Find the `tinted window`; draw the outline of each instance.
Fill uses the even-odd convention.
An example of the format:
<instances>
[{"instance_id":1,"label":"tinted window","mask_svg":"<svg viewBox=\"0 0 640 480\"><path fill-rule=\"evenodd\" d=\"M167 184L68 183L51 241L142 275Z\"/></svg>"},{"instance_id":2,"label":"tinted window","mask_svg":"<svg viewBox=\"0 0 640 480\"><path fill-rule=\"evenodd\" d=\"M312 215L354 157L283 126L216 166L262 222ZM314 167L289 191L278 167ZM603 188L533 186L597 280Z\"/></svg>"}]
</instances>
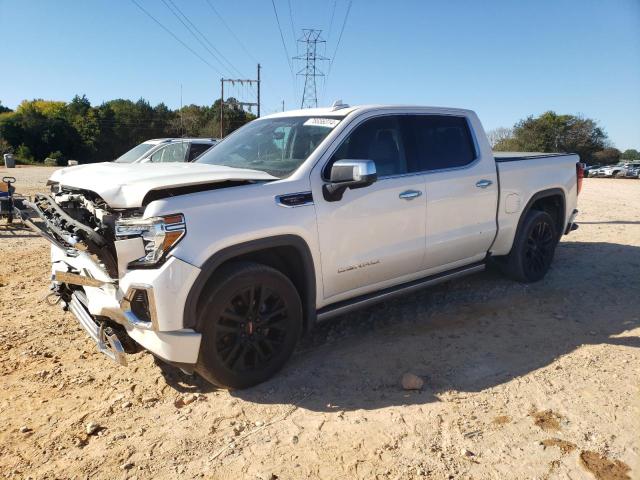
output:
<instances>
[{"instance_id":1,"label":"tinted window","mask_svg":"<svg viewBox=\"0 0 640 480\"><path fill-rule=\"evenodd\" d=\"M336 160L345 159L369 159L375 162L378 175L384 176L408 173L407 163L404 152L404 148L398 118L394 116L385 116L368 120L356 128L343 142L334 154L324 174L328 178L331 166Z\"/></svg>"},{"instance_id":2,"label":"tinted window","mask_svg":"<svg viewBox=\"0 0 640 480\"><path fill-rule=\"evenodd\" d=\"M192 143L190 148L189 155L187 161L192 161L195 159L210 148L211 148L212 144Z\"/></svg>"},{"instance_id":3,"label":"tinted window","mask_svg":"<svg viewBox=\"0 0 640 480\"><path fill-rule=\"evenodd\" d=\"M472 162L475 158L475 149L466 119L462 117L427 115L417 116L408 116L403 119L403 124L406 130L407 156L411 164L420 171L443 169L463 166Z\"/></svg>"}]
</instances>

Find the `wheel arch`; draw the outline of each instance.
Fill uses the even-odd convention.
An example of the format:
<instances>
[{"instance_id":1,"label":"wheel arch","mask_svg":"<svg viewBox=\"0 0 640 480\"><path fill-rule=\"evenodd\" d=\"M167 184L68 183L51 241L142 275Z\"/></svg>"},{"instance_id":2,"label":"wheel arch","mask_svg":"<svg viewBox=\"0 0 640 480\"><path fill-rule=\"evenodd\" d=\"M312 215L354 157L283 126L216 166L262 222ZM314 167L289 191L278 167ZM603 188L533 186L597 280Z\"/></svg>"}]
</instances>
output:
<instances>
[{"instance_id":1,"label":"wheel arch","mask_svg":"<svg viewBox=\"0 0 640 480\"><path fill-rule=\"evenodd\" d=\"M215 272L222 266L234 261L252 261L270 266L280 271L290 279L298 291L303 307L303 328L306 332L316 323L316 285L315 268L311 252L305 240L297 235L279 235L272 237L262 238L227 247L217 252L207 259L201 267L201 271L189 292L185 305L183 322L184 328L196 328L199 302L204 291Z\"/></svg>"},{"instance_id":2,"label":"wheel arch","mask_svg":"<svg viewBox=\"0 0 640 480\"><path fill-rule=\"evenodd\" d=\"M564 190L560 188L552 188L537 192L531 196L519 218L514 238L514 242L521 230L522 224L530 210L540 210L549 213L556 222L556 226L558 234L558 240L565 231L564 224L566 217L566 196Z\"/></svg>"}]
</instances>

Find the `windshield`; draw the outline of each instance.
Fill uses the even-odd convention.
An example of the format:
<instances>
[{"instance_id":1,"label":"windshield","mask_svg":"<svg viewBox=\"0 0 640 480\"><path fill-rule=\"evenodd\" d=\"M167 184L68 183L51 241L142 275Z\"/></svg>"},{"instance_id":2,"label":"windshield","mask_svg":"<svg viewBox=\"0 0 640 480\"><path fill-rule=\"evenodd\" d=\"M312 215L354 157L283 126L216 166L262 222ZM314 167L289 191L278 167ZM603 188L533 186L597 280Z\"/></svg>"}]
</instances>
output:
<instances>
[{"instance_id":1,"label":"windshield","mask_svg":"<svg viewBox=\"0 0 640 480\"><path fill-rule=\"evenodd\" d=\"M147 143L143 143L134 147L119 157L114 161L117 163L131 163L138 159L145 153L155 146L154 144Z\"/></svg>"},{"instance_id":2,"label":"windshield","mask_svg":"<svg viewBox=\"0 0 640 480\"><path fill-rule=\"evenodd\" d=\"M298 168L311 154L340 121L341 117L306 117L286 117L258 120L251 122L223 141L197 159L195 163L202 163L240 168L259 170L280 178L286 177Z\"/></svg>"}]
</instances>

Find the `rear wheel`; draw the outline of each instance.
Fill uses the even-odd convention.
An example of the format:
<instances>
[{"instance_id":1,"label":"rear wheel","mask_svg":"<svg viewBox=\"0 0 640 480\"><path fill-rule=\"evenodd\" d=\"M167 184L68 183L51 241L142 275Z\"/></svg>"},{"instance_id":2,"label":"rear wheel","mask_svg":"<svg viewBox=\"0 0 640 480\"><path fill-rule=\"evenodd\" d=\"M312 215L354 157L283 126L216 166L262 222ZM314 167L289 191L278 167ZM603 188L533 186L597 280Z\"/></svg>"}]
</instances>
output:
<instances>
[{"instance_id":1,"label":"rear wheel","mask_svg":"<svg viewBox=\"0 0 640 480\"><path fill-rule=\"evenodd\" d=\"M503 264L503 269L508 276L520 282L527 283L539 281L545 276L550 267L559 238L553 218L546 212L531 209L527 214L525 219L518 232L511 251Z\"/></svg>"},{"instance_id":2,"label":"rear wheel","mask_svg":"<svg viewBox=\"0 0 640 480\"><path fill-rule=\"evenodd\" d=\"M302 330L302 307L298 292L288 277L277 270L261 264L243 262L226 265L217 272L204 293L204 300L199 309L198 326L203 336L196 371L206 379L219 386L237 389L247 388L262 382L274 375L286 362L293 352Z\"/></svg>"}]
</instances>

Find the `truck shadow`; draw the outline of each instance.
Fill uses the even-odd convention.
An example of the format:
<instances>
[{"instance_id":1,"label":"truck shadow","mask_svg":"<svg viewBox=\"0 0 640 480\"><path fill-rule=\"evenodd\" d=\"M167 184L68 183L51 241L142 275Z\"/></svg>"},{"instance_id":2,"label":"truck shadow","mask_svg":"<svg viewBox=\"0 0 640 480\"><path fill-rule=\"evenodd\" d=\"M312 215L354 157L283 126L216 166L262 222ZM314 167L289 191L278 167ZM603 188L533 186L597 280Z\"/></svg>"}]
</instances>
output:
<instances>
[{"instance_id":1,"label":"truck shadow","mask_svg":"<svg viewBox=\"0 0 640 480\"><path fill-rule=\"evenodd\" d=\"M9 224L4 220L0 220L0 239L5 238L36 238L39 236L30 229L22 224L17 222Z\"/></svg>"},{"instance_id":2,"label":"truck shadow","mask_svg":"<svg viewBox=\"0 0 640 480\"><path fill-rule=\"evenodd\" d=\"M640 221L622 220L611 220L609 221L582 221L578 223L582 224L586 224L585 225L589 224L593 225L600 224L610 224L629 225L633 225L640 224Z\"/></svg>"},{"instance_id":3,"label":"truck shadow","mask_svg":"<svg viewBox=\"0 0 640 480\"><path fill-rule=\"evenodd\" d=\"M267 404L294 404L313 411L375 409L393 405L420 404L436 401L446 392L480 392L547 366L560 356L570 353L583 344L604 344L640 348L640 337L620 334L640 326L640 297L632 293L640 291L640 247L606 243L562 242L558 248L552 270L542 282L526 285L512 282L493 272L487 272L400 298L321 325L307 338L285 368L271 380L251 389L232 392L233 396L248 401ZM399 386L400 378L404 372L412 372L424 378L425 386L421 392L406 392Z\"/></svg>"}]
</instances>

